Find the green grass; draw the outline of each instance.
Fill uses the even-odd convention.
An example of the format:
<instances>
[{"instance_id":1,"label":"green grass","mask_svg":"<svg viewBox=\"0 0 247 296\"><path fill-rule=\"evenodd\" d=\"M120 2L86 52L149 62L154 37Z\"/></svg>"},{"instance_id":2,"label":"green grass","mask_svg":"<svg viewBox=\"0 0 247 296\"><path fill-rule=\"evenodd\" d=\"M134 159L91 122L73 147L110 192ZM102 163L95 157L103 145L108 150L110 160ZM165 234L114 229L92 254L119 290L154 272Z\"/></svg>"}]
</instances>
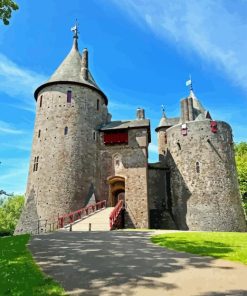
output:
<instances>
[{"instance_id":1,"label":"green grass","mask_svg":"<svg viewBox=\"0 0 247 296\"><path fill-rule=\"evenodd\" d=\"M211 256L217 258L227 259L228 260L241 262L247 265L247 233L213 232L183 232L179 233L175 233L163 234L151 237L152 242L164 247L178 251L182 251L194 254L198 254L204 256Z\"/></svg>"},{"instance_id":2,"label":"green grass","mask_svg":"<svg viewBox=\"0 0 247 296\"><path fill-rule=\"evenodd\" d=\"M21 236L4 237L0 238L0 295L23 296L45 296L50 295L52 296L65 295L64 290L55 282L50 278L44 275L34 261L31 254L27 248L27 244L29 239L29 235L19 235Z\"/></svg>"}]
</instances>

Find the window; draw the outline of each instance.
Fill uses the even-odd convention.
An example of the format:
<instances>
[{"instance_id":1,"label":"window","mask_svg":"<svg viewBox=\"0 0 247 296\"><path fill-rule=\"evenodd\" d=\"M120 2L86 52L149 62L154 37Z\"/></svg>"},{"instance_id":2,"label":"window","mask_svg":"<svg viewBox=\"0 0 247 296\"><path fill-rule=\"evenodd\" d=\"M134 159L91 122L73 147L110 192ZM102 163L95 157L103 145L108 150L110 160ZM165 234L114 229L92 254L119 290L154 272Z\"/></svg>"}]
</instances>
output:
<instances>
[{"instance_id":1,"label":"window","mask_svg":"<svg viewBox=\"0 0 247 296\"><path fill-rule=\"evenodd\" d=\"M38 133L38 138L40 138L41 134L41 130L39 130Z\"/></svg>"},{"instance_id":2,"label":"window","mask_svg":"<svg viewBox=\"0 0 247 296\"><path fill-rule=\"evenodd\" d=\"M114 132L110 131L112 132L105 132L104 135L104 143L105 145L120 144L128 144L128 131L118 131Z\"/></svg>"},{"instance_id":3,"label":"window","mask_svg":"<svg viewBox=\"0 0 247 296\"><path fill-rule=\"evenodd\" d=\"M94 130L93 135L93 139L95 142L96 138L96 132Z\"/></svg>"},{"instance_id":4,"label":"window","mask_svg":"<svg viewBox=\"0 0 247 296\"><path fill-rule=\"evenodd\" d=\"M181 146L179 142L177 142L178 149L181 150Z\"/></svg>"},{"instance_id":5,"label":"window","mask_svg":"<svg viewBox=\"0 0 247 296\"><path fill-rule=\"evenodd\" d=\"M199 162L196 162L196 172L199 173L200 173L200 166Z\"/></svg>"},{"instance_id":6,"label":"window","mask_svg":"<svg viewBox=\"0 0 247 296\"><path fill-rule=\"evenodd\" d=\"M33 170L34 172L38 170L38 166L39 156L38 156L34 158L34 165Z\"/></svg>"},{"instance_id":7,"label":"window","mask_svg":"<svg viewBox=\"0 0 247 296\"><path fill-rule=\"evenodd\" d=\"M40 107L42 107L42 100L43 96L41 94L40 99Z\"/></svg>"},{"instance_id":8,"label":"window","mask_svg":"<svg viewBox=\"0 0 247 296\"><path fill-rule=\"evenodd\" d=\"M97 99L97 112L99 109L99 103L100 103L99 99Z\"/></svg>"},{"instance_id":9,"label":"window","mask_svg":"<svg viewBox=\"0 0 247 296\"><path fill-rule=\"evenodd\" d=\"M164 143L167 144L167 133L165 131L164 136Z\"/></svg>"},{"instance_id":10,"label":"window","mask_svg":"<svg viewBox=\"0 0 247 296\"><path fill-rule=\"evenodd\" d=\"M64 129L64 135L67 135L68 133L68 129L67 125Z\"/></svg>"},{"instance_id":11,"label":"window","mask_svg":"<svg viewBox=\"0 0 247 296\"><path fill-rule=\"evenodd\" d=\"M67 92L67 103L71 103L72 99L72 92L73 91L69 90Z\"/></svg>"}]
</instances>

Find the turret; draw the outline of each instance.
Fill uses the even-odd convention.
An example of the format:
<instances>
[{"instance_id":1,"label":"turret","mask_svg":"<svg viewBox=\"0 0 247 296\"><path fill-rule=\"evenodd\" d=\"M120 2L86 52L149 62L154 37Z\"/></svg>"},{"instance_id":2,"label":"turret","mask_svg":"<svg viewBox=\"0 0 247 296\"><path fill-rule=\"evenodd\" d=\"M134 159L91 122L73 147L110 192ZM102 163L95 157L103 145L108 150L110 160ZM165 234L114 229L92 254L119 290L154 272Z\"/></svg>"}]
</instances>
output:
<instances>
[{"instance_id":1,"label":"turret","mask_svg":"<svg viewBox=\"0 0 247 296\"><path fill-rule=\"evenodd\" d=\"M57 216L76 210L84 206L93 194L99 199L97 180L98 166L97 162L98 154L97 146L98 144L97 127L108 121L107 98L93 78L88 67L88 52L85 48L81 57L78 47L78 26L74 27L73 45L70 52L48 81L37 88L34 95L37 102L35 125L26 196L25 207L15 233L34 232L37 227L38 220L52 222L56 221Z\"/></svg>"},{"instance_id":2,"label":"turret","mask_svg":"<svg viewBox=\"0 0 247 296\"><path fill-rule=\"evenodd\" d=\"M232 135L231 127L225 122L212 120L209 112L205 110L192 89L190 89L189 96L181 100L181 117L175 125L169 124L169 120L164 115L161 120L160 125L156 130L158 133L160 158L165 160L166 165L170 172L169 188L171 188L171 193L172 215L176 224L178 229L185 230L218 231L246 231L246 225L243 210L241 206L234 155Z\"/></svg>"},{"instance_id":3,"label":"turret","mask_svg":"<svg viewBox=\"0 0 247 296\"><path fill-rule=\"evenodd\" d=\"M160 121L159 126L154 130L157 132L158 140L158 147L159 159L160 161L164 160L164 155L166 154L167 148L167 129L168 129L174 125L178 124L179 120L179 118L167 118L166 114L165 113L164 107L162 105L162 117Z\"/></svg>"}]
</instances>

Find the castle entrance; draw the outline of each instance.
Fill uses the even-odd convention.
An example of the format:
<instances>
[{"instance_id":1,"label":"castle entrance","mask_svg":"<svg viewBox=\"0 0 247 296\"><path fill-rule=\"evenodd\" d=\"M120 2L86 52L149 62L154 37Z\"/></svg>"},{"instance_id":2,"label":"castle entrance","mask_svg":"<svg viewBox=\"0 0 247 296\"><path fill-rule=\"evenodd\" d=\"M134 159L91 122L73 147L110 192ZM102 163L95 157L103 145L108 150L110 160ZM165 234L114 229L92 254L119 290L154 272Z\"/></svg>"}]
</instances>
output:
<instances>
[{"instance_id":1,"label":"castle entrance","mask_svg":"<svg viewBox=\"0 0 247 296\"><path fill-rule=\"evenodd\" d=\"M107 181L108 181L109 187L109 194L108 205L115 207L118 202L118 201L123 200L124 203L125 201L125 180L123 177L117 176L112 176L114 177L109 177Z\"/></svg>"}]
</instances>

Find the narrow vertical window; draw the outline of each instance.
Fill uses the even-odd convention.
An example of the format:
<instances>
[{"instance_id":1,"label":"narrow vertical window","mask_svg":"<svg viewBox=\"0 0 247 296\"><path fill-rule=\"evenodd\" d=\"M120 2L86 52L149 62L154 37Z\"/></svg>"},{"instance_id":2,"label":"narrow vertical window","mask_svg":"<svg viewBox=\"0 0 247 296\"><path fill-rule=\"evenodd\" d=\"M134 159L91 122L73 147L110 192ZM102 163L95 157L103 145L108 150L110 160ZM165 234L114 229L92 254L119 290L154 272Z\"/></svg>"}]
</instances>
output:
<instances>
[{"instance_id":1,"label":"narrow vertical window","mask_svg":"<svg viewBox=\"0 0 247 296\"><path fill-rule=\"evenodd\" d=\"M41 94L40 99L40 107L42 107L42 102L43 96Z\"/></svg>"},{"instance_id":2,"label":"narrow vertical window","mask_svg":"<svg viewBox=\"0 0 247 296\"><path fill-rule=\"evenodd\" d=\"M35 171L36 165L36 158L35 156L34 161L33 171Z\"/></svg>"},{"instance_id":3,"label":"narrow vertical window","mask_svg":"<svg viewBox=\"0 0 247 296\"><path fill-rule=\"evenodd\" d=\"M200 173L200 166L199 162L196 162L196 172L199 173Z\"/></svg>"},{"instance_id":4,"label":"narrow vertical window","mask_svg":"<svg viewBox=\"0 0 247 296\"><path fill-rule=\"evenodd\" d=\"M38 133L38 138L40 138L41 134L41 130L39 130Z\"/></svg>"},{"instance_id":5,"label":"narrow vertical window","mask_svg":"<svg viewBox=\"0 0 247 296\"><path fill-rule=\"evenodd\" d=\"M67 135L68 133L68 129L67 125L64 129L64 135Z\"/></svg>"},{"instance_id":6,"label":"narrow vertical window","mask_svg":"<svg viewBox=\"0 0 247 296\"><path fill-rule=\"evenodd\" d=\"M99 109L99 103L100 103L99 99L97 99L97 112Z\"/></svg>"},{"instance_id":7,"label":"narrow vertical window","mask_svg":"<svg viewBox=\"0 0 247 296\"><path fill-rule=\"evenodd\" d=\"M39 156L37 157L36 168L36 172L38 170L38 166Z\"/></svg>"},{"instance_id":8,"label":"narrow vertical window","mask_svg":"<svg viewBox=\"0 0 247 296\"><path fill-rule=\"evenodd\" d=\"M73 91L69 90L67 92L67 103L71 103L72 99L72 92Z\"/></svg>"},{"instance_id":9,"label":"narrow vertical window","mask_svg":"<svg viewBox=\"0 0 247 296\"><path fill-rule=\"evenodd\" d=\"M34 172L38 170L38 166L39 156L38 156L34 158L34 163L33 170Z\"/></svg>"},{"instance_id":10,"label":"narrow vertical window","mask_svg":"<svg viewBox=\"0 0 247 296\"><path fill-rule=\"evenodd\" d=\"M93 139L95 142L96 138L96 132L94 130L93 135Z\"/></svg>"},{"instance_id":11,"label":"narrow vertical window","mask_svg":"<svg viewBox=\"0 0 247 296\"><path fill-rule=\"evenodd\" d=\"M167 144L167 133L165 131L164 138L164 143Z\"/></svg>"}]
</instances>

